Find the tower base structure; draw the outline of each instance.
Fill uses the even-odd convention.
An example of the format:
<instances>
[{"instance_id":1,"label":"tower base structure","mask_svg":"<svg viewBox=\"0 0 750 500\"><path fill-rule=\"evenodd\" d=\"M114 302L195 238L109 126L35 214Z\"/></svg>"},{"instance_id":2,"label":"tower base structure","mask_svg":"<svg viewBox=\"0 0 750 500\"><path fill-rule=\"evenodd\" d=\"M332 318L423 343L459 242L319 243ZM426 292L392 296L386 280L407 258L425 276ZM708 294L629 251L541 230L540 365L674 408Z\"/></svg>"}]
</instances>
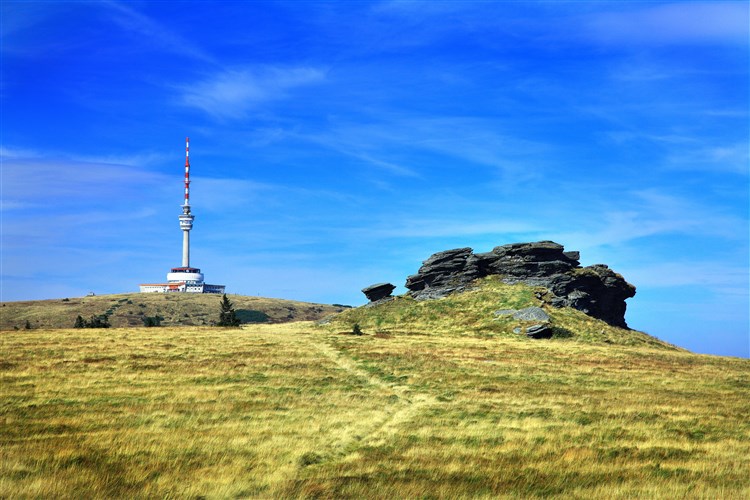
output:
<instances>
[{"instance_id":1,"label":"tower base structure","mask_svg":"<svg viewBox=\"0 0 750 500\"><path fill-rule=\"evenodd\" d=\"M225 293L225 285L218 285L208 284L204 282L204 277L199 268L187 267L172 268L167 275L167 283L145 284L140 284L140 293L206 293L221 294Z\"/></svg>"}]
</instances>

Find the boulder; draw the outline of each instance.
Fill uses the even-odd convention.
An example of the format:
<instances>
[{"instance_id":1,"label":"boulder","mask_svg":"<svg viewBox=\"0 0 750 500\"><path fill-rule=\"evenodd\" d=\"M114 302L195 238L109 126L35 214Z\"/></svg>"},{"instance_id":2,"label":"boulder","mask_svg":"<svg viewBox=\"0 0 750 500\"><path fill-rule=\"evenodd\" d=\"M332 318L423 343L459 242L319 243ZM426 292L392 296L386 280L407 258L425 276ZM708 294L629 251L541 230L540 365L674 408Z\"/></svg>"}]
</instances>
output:
<instances>
[{"instance_id":1,"label":"boulder","mask_svg":"<svg viewBox=\"0 0 750 500\"><path fill-rule=\"evenodd\" d=\"M407 277L406 284L409 294L418 300L434 299L467 289L475 279L496 274L506 283L522 283L532 286L543 287L552 292L543 295L545 301L555 307L572 307L612 325L627 328L624 317L626 309L625 299L635 296L635 287L625 281L623 277L602 264L581 268L578 251L565 251L563 245L550 241L515 243L495 247L491 252L474 254L471 248L459 248L436 253L424 261L417 274Z\"/></svg>"},{"instance_id":2,"label":"boulder","mask_svg":"<svg viewBox=\"0 0 750 500\"><path fill-rule=\"evenodd\" d=\"M371 302L375 302L391 296L391 294L396 287L389 283L379 283L368 286L362 289L362 291Z\"/></svg>"},{"instance_id":3,"label":"boulder","mask_svg":"<svg viewBox=\"0 0 750 500\"><path fill-rule=\"evenodd\" d=\"M575 270L568 274L554 277L548 287L555 296L550 302L555 307L572 307L592 316L603 320L612 325L627 328L625 320L626 305L625 300L634 296L636 292L635 287L605 265L599 264Z\"/></svg>"},{"instance_id":4,"label":"boulder","mask_svg":"<svg viewBox=\"0 0 750 500\"><path fill-rule=\"evenodd\" d=\"M547 339L552 338L554 333L552 329L549 325L545 324L538 324L527 327L525 333L529 338L538 339Z\"/></svg>"}]
</instances>

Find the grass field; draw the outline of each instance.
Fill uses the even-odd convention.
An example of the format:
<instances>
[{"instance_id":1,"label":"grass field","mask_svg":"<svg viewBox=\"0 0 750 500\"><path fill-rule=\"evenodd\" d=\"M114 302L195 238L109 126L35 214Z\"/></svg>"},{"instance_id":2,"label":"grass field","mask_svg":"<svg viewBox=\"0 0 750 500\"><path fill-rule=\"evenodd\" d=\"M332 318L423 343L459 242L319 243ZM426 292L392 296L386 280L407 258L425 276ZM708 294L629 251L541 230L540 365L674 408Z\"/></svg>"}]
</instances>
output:
<instances>
[{"instance_id":1,"label":"grass field","mask_svg":"<svg viewBox=\"0 0 750 500\"><path fill-rule=\"evenodd\" d=\"M470 331L455 335L365 327L363 336L349 335L335 322L324 327L309 323L246 326L239 330L197 327L9 331L2 333L0 460L0 498L180 497L433 498L750 498L750 360L697 355L645 343L624 347L572 339L530 340L522 336L490 335Z\"/></svg>"}]
</instances>

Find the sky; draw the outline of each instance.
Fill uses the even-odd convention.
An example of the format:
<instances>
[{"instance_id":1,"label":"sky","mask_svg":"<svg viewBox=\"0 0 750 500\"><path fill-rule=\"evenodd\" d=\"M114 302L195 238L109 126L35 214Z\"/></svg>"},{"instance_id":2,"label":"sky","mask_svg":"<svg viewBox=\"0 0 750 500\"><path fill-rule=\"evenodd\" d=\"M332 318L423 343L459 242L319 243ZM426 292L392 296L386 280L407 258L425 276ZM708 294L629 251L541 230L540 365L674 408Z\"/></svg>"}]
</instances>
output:
<instances>
[{"instance_id":1,"label":"sky","mask_svg":"<svg viewBox=\"0 0 750 500\"><path fill-rule=\"evenodd\" d=\"M190 137L191 205L196 218L191 236L191 265L202 268L208 283L225 284L229 293L355 305L367 302L360 289L376 282L392 282L404 294L404 282L432 253L462 246L482 252L507 243L552 240L581 253L582 265L605 263L638 288L625 317L631 327L698 353L750 357L749 104L749 15L747 2L524 2L418 1L344 2L4 1L0 4L1 301L11 301L136 292L140 283L162 282L171 267L180 266L182 234L177 221L182 201L185 137Z\"/></svg>"}]
</instances>

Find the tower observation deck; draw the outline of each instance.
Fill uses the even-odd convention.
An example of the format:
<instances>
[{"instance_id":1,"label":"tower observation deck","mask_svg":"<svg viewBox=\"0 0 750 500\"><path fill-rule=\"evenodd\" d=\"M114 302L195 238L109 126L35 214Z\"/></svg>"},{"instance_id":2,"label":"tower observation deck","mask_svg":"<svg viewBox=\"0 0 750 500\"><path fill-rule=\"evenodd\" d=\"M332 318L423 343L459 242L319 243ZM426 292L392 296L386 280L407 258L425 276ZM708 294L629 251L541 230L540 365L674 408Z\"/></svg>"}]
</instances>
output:
<instances>
[{"instance_id":1,"label":"tower observation deck","mask_svg":"<svg viewBox=\"0 0 750 500\"><path fill-rule=\"evenodd\" d=\"M184 202L182 206L182 213L178 216L180 228L183 232L182 253L182 262L180 267L172 268L168 274L166 283L140 284L140 293L165 293L172 292L195 293L224 293L225 285L212 285L204 283L204 276L199 269L190 266L190 232L193 226L194 216L191 211L189 196L190 179L189 144L189 137L186 141L185 175L184 180Z\"/></svg>"}]
</instances>

